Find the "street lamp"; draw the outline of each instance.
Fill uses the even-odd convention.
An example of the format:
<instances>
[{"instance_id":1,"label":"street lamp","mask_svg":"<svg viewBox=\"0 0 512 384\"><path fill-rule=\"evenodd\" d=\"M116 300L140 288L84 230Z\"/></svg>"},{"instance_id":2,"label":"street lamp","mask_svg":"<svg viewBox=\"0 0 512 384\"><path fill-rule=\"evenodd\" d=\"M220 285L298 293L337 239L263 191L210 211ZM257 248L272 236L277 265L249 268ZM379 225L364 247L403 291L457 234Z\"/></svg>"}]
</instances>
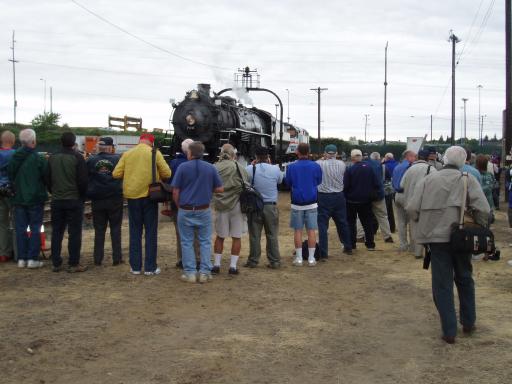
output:
<instances>
[{"instance_id":1,"label":"street lamp","mask_svg":"<svg viewBox=\"0 0 512 384\"><path fill-rule=\"evenodd\" d=\"M365 116L365 120L364 133L364 140L366 144L367 142L367 131L368 123L368 119L370 115L368 114L363 115Z\"/></svg>"},{"instance_id":2,"label":"street lamp","mask_svg":"<svg viewBox=\"0 0 512 384\"><path fill-rule=\"evenodd\" d=\"M464 103L464 108L463 106L464 112L464 135L463 133L464 139L464 144L466 143L467 139L467 130L466 107L466 102L469 100L466 98L462 98L462 100Z\"/></svg>"},{"instance_id":3,"label":"street lamp","mask_svg":"<svg viewBox=\"0 0 512 384\"><path fill-rule=\"evenodd\" d=\"M478 126L480 146L482 145L482 136L481 131L482 129L480 121L481 121L481 89L483 88L482 84L477 86L478 92Z\"/></svg>"},{"instance_id":4,"label":"street lamp","mask_svg":"<svg viewBox=\"0 0 512 384\"><path fill-rule=\"evenodd\" d=\"M42 78L39 78L41 79L39 80L44 82L44 113L46 113L46 79Z\"/></svg>"},{"instance_id":5,"label":"street lamp","mask_svg":"<svg viewBox=\"0 0 512 384\"><path fill-rule=\"evenodd\" d=\"M289 89L286 89L287 93L287 120L288 124L290 122L289 109L290 93Z\"/></svg>"}]
</instances>

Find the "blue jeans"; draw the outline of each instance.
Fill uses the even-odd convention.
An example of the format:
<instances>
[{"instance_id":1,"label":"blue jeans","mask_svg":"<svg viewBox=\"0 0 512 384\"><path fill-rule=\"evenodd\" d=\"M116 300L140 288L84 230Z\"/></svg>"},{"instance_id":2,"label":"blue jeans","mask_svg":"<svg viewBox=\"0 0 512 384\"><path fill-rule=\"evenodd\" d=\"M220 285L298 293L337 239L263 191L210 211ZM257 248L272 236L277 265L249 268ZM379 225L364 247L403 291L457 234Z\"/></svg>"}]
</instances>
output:
<instances>
[{"instance_id":1,"label":"blue jeans","mask_svg":"<svg viewBox=\"0 0 512 384\"><path fill-rule=\"evenodd\" d=\"M16 241L18 252L18 260L37 260L40 252L40 231L43 221L44 204L39 205L25 206L19 205L15 206L15 219ZM27 227L31 228L30 229L31 234L28 238Z\"/></svg>"},{"instance_id":2,"label":"blue jeans","mask_svg":"<svg viewBox=\"0 0 512 384\"><path fill-rule=\"evenodd\" d=\"M472 276L471 254L457 254L452 251L449 243L429 243L431 254L432 282L433 298L441 319L441 323L444 336L456 336L457 330L457 320L454 301L453 288L454 281L457 288L459 298L460 312L460 321L463 326L470 328L475 324L476 318L475 293L474 282Z\"/></svg>"},{"instance_id":3,"label":"blue jeans","mask_svg":"<svg viewBox=\"0 0 512 384\"><path fill-rule=\"evenodd\" d=\"M179 209L177 221L181 240L182 258L184 273L188 275L195 274L197 270L194 248L194 234L196 229L200 247L200 267L199 272L202 274L210 274L212 269L211 258L211 242L212 226L211 209L196 211L192 211Z\"/></svg>"},{"instance_id":4,"label":"blue jeans","mask_svg":"<svg viewBox=\"0 0 512 384\"><path fill-rule=\"evenodd\" d=\"M338 193L318 193L318 224L319 238L320 258L328 258L328 231L330 218L332 217L336 226L337 232L340 242L342 242L346 250L352 250L352 245L350 231L347 220L346 207L346 202L343 191Z\"/></svg>"},{"instance_id":5,"label":"blue jeans","mask_svg":"<svg viewBox=\"0 0 512 384\"><path fill-rule=\"evenodd\" d=\"M132 271L141 271L142 267L142 234L144 228L145 234L145 249L144 272L154 272L157 267L157 240L158 218L158 203L152 201L147 198L140 198L138 199L128 199L129 229L129 260Z\"/></svg>"}]
</instances>

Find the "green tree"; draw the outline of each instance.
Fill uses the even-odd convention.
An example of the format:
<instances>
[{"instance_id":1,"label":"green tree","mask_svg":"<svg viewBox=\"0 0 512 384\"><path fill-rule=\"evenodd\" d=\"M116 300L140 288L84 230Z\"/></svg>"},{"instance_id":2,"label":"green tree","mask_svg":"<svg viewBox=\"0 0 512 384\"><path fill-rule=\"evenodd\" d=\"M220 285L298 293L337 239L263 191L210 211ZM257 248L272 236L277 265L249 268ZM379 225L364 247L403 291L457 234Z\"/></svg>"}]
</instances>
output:
<instances>
[{"instance_id":1,"label":"green tree","mask_svg":"<svg viewBox=\"0 0 512 384\"><path fill-rule=\"evenodd\" d=\"M444 142L444 140L443 135L441 135L438 141L439 144L443 144Z\"/></svg>"},{"instance_id":2,"label":"green tree","mask_svg":"<svg viewBox=\"0 0 512 384\"><path fill-rule=\"evenodd\" d=\"M31 124L34 130L38 133L43 132L54 131L59 129L58 122L60 119L60 114L46 112L38 115L32 120Z\"/></svg>"}]
</instances>

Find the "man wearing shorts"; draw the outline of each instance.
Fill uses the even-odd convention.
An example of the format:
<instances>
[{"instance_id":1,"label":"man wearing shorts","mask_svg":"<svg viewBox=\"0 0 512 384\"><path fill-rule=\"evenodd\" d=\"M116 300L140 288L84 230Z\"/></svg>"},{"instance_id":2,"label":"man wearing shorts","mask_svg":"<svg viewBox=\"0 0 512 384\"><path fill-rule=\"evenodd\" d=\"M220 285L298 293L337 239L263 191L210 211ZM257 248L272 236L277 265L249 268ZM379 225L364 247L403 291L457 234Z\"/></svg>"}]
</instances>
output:
<instances>
[{"instance_id":1,"label":"man wearing shorts","mask_svg":"<svg viewBox=\"0 0 512 384\"><path fill-rule=\"evenodd\" d=\"M315 162L309 159L309 145L305 143L300 143L297 148L296 153L299 159L287 167L285 179L286 184L291 188L291 204L290 227L294 229L295 258L293 264L295 266L302 266L302 232L304 227L306 228L308 237L308 265L313 266L317 264L314 256L316 245L316 235L315 231L318 227L317 222L317 186L321 184L322 180L322 171L320 166Z\"/></svg>"},{"instance_id":2,"label":"man wearing shorts","mask_svg":"<svg viewBox=\"0 0 512 384\"><path fill-rule=\"evenodd\" d=\"M214 245L214 265L212 269L212 274L220 274L220 269L225 237L232 237L230 267L228 273L236 276L239 272L237 264L241 248L241 238L243 233L246 232L246 217L242 214L240 206L239 198L242 191L242 184L248 180L248 176L246 170L236 162L236 149L230 144L224 144L219 155L220 160L215 165L224 186L224 192L214 194L213 205L216 211L215 228L217 235Z\"/></svg>"}]
</instances>

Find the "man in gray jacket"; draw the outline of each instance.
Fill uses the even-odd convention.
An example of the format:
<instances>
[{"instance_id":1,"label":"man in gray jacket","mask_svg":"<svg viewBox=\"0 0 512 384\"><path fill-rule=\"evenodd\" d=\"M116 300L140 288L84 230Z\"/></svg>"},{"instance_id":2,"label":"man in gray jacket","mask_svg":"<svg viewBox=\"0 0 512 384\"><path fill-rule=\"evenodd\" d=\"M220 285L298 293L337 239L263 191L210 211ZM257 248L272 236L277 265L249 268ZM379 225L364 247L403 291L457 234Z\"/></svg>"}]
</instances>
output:
<instances>
[{"instance_id":1,"label":"man in gray jacket","mask_svg":"<svg viewBox=\"0 0 512 384\"><path fill-rule=\"evenodd\" d=\"M460 305L460 321L463 327L463 332L470 335L475 329L476 314L474 282L472 276L471 254L467 253L457 253L452 250L450 240L452 231L458 225L464 192L463 174L460 170L464 164L466 157L466 152L461 146L451 146L445 153L445 165L443 169L437 172L433 172L417 183L412 199L407 203L406 210L411 220L416 222L416 240L418 244L426 244L430 250L432 270L432 288L434 301L441 319L443 334L442 339L450 344L454 344L457 331L457 320L454 303L453 288L454 280L458 290ZM490 211L490 207L477 180L471 175L467 175L467 207L472 213L474 220L481 225L487 225Z\"/></svg>"},{"instance_id":2,"label":"man in gray jacket","mask_svg":"<svg viewBox=\"0 0 512 384\"><path fill-rule=\"evenodd\" d=\"M427 162L429 154L428 150L420 150L418 153L418 160L413 163L404 175L400 183L400 186L403 190L403 196L406 207L408 202L412 200L415 188L419 181L421 180L431 173L436 172L436 168ZM416 222L412 221L410 223L410 247L414 252L415 257L419 259L423 257L423 246L415 241L417 227Z\"/></svg>"}]
</instances>

